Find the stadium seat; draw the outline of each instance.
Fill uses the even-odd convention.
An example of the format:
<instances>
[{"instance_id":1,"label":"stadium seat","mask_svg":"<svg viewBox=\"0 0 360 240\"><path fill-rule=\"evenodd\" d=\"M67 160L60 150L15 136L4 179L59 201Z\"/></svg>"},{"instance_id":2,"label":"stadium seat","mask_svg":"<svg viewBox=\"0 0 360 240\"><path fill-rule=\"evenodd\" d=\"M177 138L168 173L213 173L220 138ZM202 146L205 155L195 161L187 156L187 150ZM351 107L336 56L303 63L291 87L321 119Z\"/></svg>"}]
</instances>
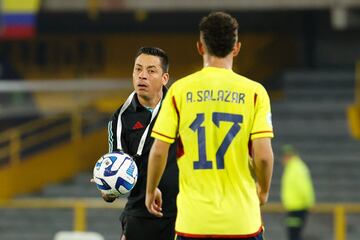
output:
<instances>
[{"instance_id":1,"label":"stadium seat","mask_svg":"<svg viewBox=\"0 0 360 240\"><path fill-rule=\"evenodd\" d=\"M56 233L54 237L54 240L104 240L104 237L102 236L98 233L94 232L85 232L67 231L60 231Z\"/></svg>"}]
</instances>

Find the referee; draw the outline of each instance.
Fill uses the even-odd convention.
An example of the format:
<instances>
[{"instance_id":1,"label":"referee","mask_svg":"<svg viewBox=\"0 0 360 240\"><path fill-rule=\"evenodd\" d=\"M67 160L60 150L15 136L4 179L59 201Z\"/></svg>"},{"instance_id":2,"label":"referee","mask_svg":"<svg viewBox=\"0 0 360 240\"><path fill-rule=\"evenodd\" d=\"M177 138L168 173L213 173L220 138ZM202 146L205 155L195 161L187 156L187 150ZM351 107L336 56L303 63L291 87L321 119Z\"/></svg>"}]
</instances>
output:
<instances>
[{"instance_id":1,"label":"referee","mask_svg":"<svg viewBox=\"0 0 360 240\"><path fill-rule=\"evenodd\" d=\"M174 230L176 214L176 196L178 192L178 169L176 163L176 145L172 143L169 154L165 172L159 185L163 198L163 208L164 218L158 218L148 212L145 205L145 198L148 158L154 140L150 135L156 118L167 90L165 86L169 78L168 70L169 66L167 54L163 50L153 47L144 47L139 49L136 55L133 73L133 86L135 90L113 115L108 125L109 148L109 152L122 151L132 156L136 162L139 171L137 183L128 197L128 201L120 218L122 229L122 235L121 240L137 240L150 239L165 240L174 239L175 234ZM113 202L116 198L111 195L103 195L103 199L108 202Z\"/></svg>"}]
</instances>

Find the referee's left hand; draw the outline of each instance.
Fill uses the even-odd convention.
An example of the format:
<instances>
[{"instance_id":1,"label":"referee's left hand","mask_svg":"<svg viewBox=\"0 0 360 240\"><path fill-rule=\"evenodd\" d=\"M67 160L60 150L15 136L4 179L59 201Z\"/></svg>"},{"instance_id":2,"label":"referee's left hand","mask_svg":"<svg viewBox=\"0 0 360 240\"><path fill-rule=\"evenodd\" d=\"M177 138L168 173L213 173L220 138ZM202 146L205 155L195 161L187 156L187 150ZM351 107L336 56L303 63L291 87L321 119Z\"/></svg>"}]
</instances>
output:
<instances>
[{"instance_id":1,"label":"referee's left hand","mask_svg":"<svg viewBox=\"0 0 360 240\"><path fill-rule=\"evenodd\" d=\"M162 217L163 216L162 209L162 194L160 190L161 189L156 188L154 192L147 192L146 195L145 204L149 212L154 215L158 217Z\"/></svg>"}]
</instances>

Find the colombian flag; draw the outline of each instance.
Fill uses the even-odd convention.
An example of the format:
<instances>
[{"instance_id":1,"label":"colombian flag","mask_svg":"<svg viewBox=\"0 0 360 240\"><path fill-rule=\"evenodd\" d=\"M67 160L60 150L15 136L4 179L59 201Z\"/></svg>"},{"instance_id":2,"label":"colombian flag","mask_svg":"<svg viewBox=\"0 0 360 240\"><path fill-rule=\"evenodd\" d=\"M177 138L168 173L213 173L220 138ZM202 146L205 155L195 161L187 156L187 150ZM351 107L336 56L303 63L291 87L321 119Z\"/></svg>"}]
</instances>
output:
<instances>
[{"instance_id":1,"label":"colombian flag","mask_svg":"<svg viewBox=\"0 0 360 240\"><path fill-rule=\"evenodd\" d=\"M30 38L36 35L36 15L39 9L40 0L1 0L1 5L0 9L1 13L1 20L0 37L8 39L19 39Z\"/></svg>"}]
</instances>

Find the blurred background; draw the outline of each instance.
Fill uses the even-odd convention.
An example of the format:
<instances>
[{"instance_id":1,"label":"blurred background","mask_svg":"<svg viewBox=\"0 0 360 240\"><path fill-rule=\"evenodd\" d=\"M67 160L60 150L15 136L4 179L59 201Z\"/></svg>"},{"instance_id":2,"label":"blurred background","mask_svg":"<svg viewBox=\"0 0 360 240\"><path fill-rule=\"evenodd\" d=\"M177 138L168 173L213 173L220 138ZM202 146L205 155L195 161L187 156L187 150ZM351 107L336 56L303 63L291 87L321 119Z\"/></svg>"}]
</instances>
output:
<instances>
[{"instance_id":1,"label":"blurred background","mask_svg":"<svg viewBox=\"0 0 360 240\"><path fill-rule=\"evenodd\" d=\"M59 231L96 231L109 240L119 239L121 230L118 218L125 203L125 197L109 205L104 203L94 185L89 182L94 164L101 155L107 152L107 121L132 90L131 80L134 56L140 46L159 46L170 55L170 75L172 81L202 68L202 60L196 50L199 19L213 10L226 10L238 19L242 49L234 64L234 71L264 84L271 97L275 137L273 141L275 165L269 204L263 208L268 239L286 239L285 213L280 203L281 161L281 145L288 144L295 146L310 169L314 184L317 202L311 211L304 239L310 240L331 239L360 239L360 78L360 0L198 0L194 1L156 0L0 0L0 17L0 240L22 240L26 239L49 240Z\"/></svg>"}]
</instances>

